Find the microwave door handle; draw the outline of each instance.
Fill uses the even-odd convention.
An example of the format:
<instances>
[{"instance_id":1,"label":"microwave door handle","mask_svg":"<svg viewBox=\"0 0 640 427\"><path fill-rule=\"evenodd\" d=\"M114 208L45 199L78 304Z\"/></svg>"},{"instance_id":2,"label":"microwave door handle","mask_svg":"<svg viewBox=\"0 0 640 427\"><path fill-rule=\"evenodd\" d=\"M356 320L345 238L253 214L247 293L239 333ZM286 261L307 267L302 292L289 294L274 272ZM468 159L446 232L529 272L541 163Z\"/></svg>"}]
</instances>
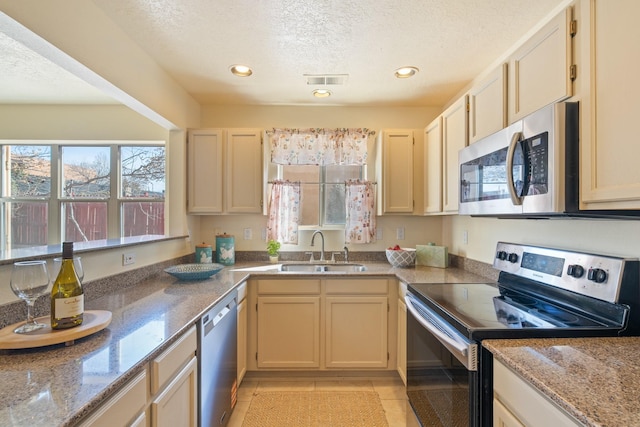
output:
<instances>
[{"instance_id":1,"label":"microwave door handle","mask_svg":"<svg viewBox=\"0 0 640 427\"><path fill-rule=\"evenodd\" d=\"M507 179L509 194L513 204L517 206L522 204L522 197L519 197L516 193L515 184L513 178L513 167L515 151L516 147L522 136L522 132L515 132L512 136L509 146L507 154Z\"/></svg>"}]
</instances>

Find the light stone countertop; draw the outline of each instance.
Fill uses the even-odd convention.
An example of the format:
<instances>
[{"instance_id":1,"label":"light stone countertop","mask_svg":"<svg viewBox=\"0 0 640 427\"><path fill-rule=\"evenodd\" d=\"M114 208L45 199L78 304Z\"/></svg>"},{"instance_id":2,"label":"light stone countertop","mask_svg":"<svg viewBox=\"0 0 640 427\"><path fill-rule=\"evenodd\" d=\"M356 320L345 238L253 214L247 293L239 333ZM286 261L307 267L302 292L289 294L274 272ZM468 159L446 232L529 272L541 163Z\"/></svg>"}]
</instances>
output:
<instances>
[{"instance_id":1,"label":"light stone countertop","mask_svg":"<svg viewBox=\"0 0 640 427\"><path fill-rule=\"evenodd\" d=\"M578 420L588 426L640 426L640 337L602 337L600 338L556 338L508 340L483 340L482 345L493 353L494 357L516 372L533 386Z\"/></svg>"},{"instance_id":2,"label":"light stone countertop","mask_svg":"<svg viewBox=\"0 0 640 427\"><path fill-rule=\"evenodd\" d=\"M427 267L393 268L387 263L364 263L367 267L366 272L350 273L301 273L269 271L247 271L242 268L262 266L266 263L241 263L225 268L210 279L193 282L181 282L163 272L144 279L139 282L88 301L85 305L86 310L108 310L112 312L112 322L106 329L76 341L72 346L59 345L25 350L0 350L0 426L67 426L76 424L174 342L220 299L249 277L311 275L330 277L394 276L407 283L463 283L488 282L487 278L456 268L441 269Z\"/></svg>"}]
</instances>

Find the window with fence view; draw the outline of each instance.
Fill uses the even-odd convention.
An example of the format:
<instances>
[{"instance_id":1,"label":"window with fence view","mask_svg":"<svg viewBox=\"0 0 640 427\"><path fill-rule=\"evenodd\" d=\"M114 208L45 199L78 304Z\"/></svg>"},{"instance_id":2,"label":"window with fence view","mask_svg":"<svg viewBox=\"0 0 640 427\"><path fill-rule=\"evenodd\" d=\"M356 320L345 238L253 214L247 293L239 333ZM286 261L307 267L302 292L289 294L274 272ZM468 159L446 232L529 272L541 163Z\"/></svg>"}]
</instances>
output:
<instances>
[{"instance_id":1,"label":"window with fence view","mask_svg":"<svg viewBox=\"0 0 640 427\"><path fill-rule=\"evenodd\" d=\"M75 143L67 145L63 144L22 145L14 144L2 146L2 160L5 165L2 175L2 233L6 238L2 250L56 244L65 241L82 242L122 237L164 234L165 188L165 147L160 145L145 145L83 144Z\"/></svg>"}]
</instances>

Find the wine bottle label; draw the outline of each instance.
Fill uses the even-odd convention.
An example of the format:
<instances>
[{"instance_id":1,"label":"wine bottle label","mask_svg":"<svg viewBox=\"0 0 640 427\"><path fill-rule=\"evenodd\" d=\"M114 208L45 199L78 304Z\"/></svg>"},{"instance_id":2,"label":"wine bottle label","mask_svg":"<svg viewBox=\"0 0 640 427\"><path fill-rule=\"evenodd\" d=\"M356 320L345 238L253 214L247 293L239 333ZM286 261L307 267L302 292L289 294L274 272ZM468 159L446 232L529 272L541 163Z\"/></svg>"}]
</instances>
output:
<instances>
[{"instance_id":1,"label":"wine bottle label","mask_svg":"<svg viewBox=\"0 0 640 427\"><path fill-rule=\"evenodd\" d=\"M55 318L60 319L72 317L77 316L84 313L84 295L75 296L67 298L55 299Z\"/></svg>"}]
</instances>

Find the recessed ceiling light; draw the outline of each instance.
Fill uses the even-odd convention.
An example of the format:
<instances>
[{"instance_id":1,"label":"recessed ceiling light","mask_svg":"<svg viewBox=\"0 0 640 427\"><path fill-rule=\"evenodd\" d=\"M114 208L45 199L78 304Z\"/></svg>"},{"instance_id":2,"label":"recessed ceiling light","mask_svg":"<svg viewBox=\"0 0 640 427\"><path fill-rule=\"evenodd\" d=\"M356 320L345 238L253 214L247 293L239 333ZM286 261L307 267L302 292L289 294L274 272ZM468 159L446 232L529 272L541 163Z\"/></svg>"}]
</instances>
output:
<instances>
[{"instance_id":1,"label":"recessed ceiling light","mask_svg":"<svg viewBox=\"0 0 640 427\"><path fill-rule=\"evenodd\" d=\"M249 67L242 65L234 65L230 67L230 71L235 75L241 77L246 77L252 75L252 71Z\"/></svg>"},{"instance_id":2,"label":"recessed ceiling light","mask_svg":"<svg viewBox=\"0 0 640 427\"><path fill-rule=\"evenodd\" d=\"M405 67L402 67L396 70L395 71L395 76L398 78L407 78L411 77L416 74L419 70L417 67L409 66Z\"/></svg>"},{"instance_id":3,"label":"recessed ceiling light","mask_svg":"<svg viewBox=\"0 0 640 427\"><path fill-rule=\"evenodd\" d=\"M331 91L324 89L317 89L312 92L315 97L321 98L325 98L330 96L331 95Z\"/></svg>"}]
</instances>

